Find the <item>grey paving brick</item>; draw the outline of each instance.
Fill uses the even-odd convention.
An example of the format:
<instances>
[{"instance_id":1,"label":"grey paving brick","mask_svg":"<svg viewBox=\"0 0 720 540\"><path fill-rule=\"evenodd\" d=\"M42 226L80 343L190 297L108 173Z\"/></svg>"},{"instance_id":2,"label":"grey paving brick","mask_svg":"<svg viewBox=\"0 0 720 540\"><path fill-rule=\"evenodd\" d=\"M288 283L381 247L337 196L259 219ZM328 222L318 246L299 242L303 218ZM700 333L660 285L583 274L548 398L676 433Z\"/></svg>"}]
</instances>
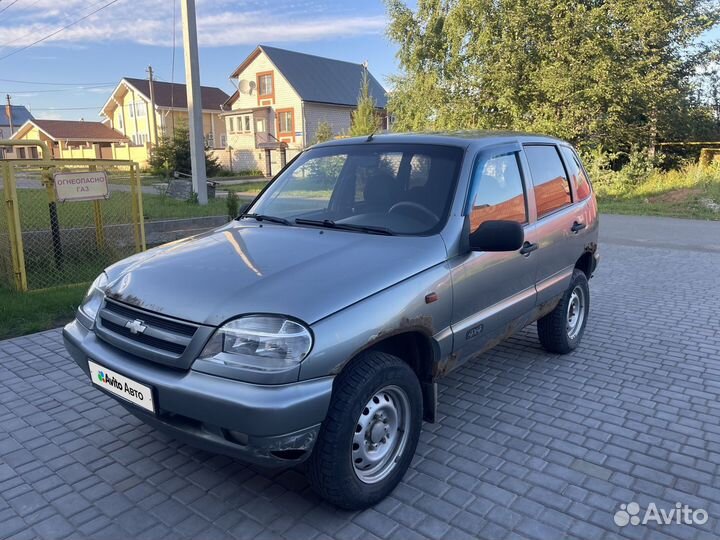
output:
<instances>
[{"instance_id":1,"label":"grey paving brick","mask_svg":"<svg viewBox=\"0 0 720 540\"><path fill-rule=\"evenodd\" d=\"M59 330L0 342L0 537L141 538L334 538L543 539L666 538L699 539L720 537L720 429L716 420L720 414L720 322L716 314L720 299L716 253L603 244L603 263L591 285L593 298L589 323L582 345L569 356L548 355L539 348L534 327L527 328L440 382L440 424L426 424L412 468L390 498L362 513L341 512L322 502L310 489L300 469L266 471L183 445L143 424L105 395L97 393L63 351ZM671 505L678 501L707 508L712 518L705 527L617 528L611 519L619 504L633 501ZM36 372L50 369L58 374L56 384L41 391L31 381Z\"/></svg>"}]
</instances>

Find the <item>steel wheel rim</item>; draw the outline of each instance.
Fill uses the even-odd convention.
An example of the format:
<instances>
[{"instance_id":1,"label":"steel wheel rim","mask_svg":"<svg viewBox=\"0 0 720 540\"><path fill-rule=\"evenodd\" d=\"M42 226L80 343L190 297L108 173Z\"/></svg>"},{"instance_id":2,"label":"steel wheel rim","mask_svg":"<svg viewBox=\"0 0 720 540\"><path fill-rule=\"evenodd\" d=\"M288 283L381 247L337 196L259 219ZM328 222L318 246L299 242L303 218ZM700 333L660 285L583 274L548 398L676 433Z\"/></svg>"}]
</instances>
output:
<instances>
[{"instance_id":1,"label":"steel wheel rim","mask_svg":"<svg viewBox=\"0 0 720 540\"><path fill-rule=\"evenodd\" d=\"M398 386L389 385L374 393L361 412L356 424L351 447L351 458L354 472L360 481L367 484L372 484L382 481L393 471L407 444L410 430L410 403L406 392Z\"/></svg>"},{"instance_id":2,"label":"steel wheel rim","mask_svg":"<svg viewBox=\"0 0 720 540\"><path fill-rule=\"evenodd\" d=\"M574 340L578 335L583 326L585 315L585 293L581 286L577 286L572 290L568 306L566 316L566 325L567 335L570 340Z\"/></svg>"}]
</instances>

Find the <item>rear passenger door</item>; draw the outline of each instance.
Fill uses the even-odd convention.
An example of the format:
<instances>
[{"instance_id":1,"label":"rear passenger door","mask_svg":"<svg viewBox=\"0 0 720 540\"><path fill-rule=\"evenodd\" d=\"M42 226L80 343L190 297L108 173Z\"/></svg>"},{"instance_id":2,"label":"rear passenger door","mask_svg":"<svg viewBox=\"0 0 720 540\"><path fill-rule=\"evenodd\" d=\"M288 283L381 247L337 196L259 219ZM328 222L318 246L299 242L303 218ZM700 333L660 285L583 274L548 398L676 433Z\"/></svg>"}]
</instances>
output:
<instances>
[{"instance_id":1,"label":"rear passenger door","mask_svg":"<svg viewBox=\"0 0 720 540\"><path fill-rule=\"evenodd\" d=\"M460 364L510 332L514 322L528 315L535 307L535 257L523 255L520 251L507 252L472 252L458 256L451 261L454 299L453 318L454 349ZM469 197L465 212L469 219L471 233L487 220L512 220L527 226L529 219L525 189L520 161L521 148L518 143L484 151L477 156L474 167Z\"/></svg>"},{"instance_id":2,"label":"rear passenger door","mask_svg":"<svg viewBox=\"0 0 720 540\"><path fill-rule=\"evenodd\" d=\"M582 227L584 219L577 211L573 204L572 191L566 169L561 158L558 146L554 144L538 144L524 144L524 151L529 170L537 215L535 226L535 236L538 246L535 256L537 263L537 304L541 305L563 293L569 285L575 263L581 254L572 238Z\"/></svg>"}]
</instances>

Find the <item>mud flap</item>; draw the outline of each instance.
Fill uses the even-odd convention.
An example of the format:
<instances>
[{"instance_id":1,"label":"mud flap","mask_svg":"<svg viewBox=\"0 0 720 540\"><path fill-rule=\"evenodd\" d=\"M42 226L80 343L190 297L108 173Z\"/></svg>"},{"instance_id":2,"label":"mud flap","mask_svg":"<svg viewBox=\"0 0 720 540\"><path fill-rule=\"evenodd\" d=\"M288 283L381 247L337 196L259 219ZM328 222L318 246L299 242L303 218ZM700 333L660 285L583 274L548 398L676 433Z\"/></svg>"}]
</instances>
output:
<instances>
[{"instance_id":1,"label":"mud flap","mask_svg":"<svg viewBox=\"0 0 720 540\"><path fill-rule=\"evenodd\" d=\"M435 423L437 420L438 389L437 382L422 382L421 384L423 400L423 420L430 423Z\"/></svg>"}]
</instances>

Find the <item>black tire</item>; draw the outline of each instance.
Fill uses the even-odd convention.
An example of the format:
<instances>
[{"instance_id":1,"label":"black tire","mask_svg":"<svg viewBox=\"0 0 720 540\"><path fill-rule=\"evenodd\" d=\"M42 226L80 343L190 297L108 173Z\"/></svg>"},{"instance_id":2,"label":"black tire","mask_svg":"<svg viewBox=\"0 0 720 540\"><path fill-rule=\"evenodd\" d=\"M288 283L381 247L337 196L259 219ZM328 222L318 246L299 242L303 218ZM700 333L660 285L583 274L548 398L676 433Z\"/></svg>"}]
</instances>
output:
<instances>
[{"instance_id":1,"label":"black tire","mask_svg":"<svg viewBox=\"0 0 720 540\"><path fill-rule=\"evenodd\" d=\"M590 295L587 277L584 272L576 268L573 273L570 285L560 301L553 311L538 320L537 327L538 337L543 348L552 353L565 354L574 350L581 341L588 319L590 300ZM568 327L568 320L569 316L568 309L575 291L579 290L584 297L582 305L582 318L578 327L574 327L572 333Z\"/></svg>"},{"instance_id":2,"label":"black tire","mask_svg":"<svg viewBox=\"0 0 720 540\"><path fill-rule=\"evenodd\" d=\"M415 452L422 425L422 398L420 384L413 370L404 362L395 356L375 351L369 351L358 356L337 376L327 417L323 423L312 454L307 463L307 474L309 482L320 496L331 503L344 509L355 510L366 508L380 501L394 489L407 471ZM405 430L394 433L395 441L404 440L404 444L396 445L394 452L400 452L389 462L394 462L395 466L387 466L387 476L373 483L367 483L361 480L353 462L357 451L354 440L356 429L360 429L361 415L369 414L367 406L377 396L379 391L388 388L402 389L407 399L403 406L408 409L407 420L407 437L402 437Z\"/></svg>"}]
</instances>

